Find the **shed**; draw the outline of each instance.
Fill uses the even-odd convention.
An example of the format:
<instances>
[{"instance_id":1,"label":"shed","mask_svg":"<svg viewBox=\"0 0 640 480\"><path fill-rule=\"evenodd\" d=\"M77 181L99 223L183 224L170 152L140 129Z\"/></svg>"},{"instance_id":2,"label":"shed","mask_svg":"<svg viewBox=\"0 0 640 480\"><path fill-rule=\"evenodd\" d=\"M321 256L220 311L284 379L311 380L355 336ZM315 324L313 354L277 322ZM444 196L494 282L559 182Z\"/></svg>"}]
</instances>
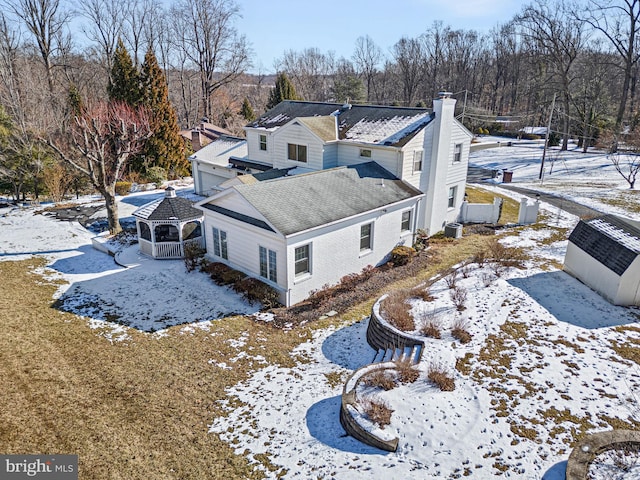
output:
<instances>
[{"instance_id":1,"label":"shed","mask_svg":"<svg viewBox=\"0 0 640 480\"><path fill-rule=\"evenodd\" d=\"M203 215L202 211L194 207L190 200L176 196L174 187L168 187L165 192L165 196L142 206L133 212L136 222L140 250L142 254L158 259L170 259L183 258L186 245L196 244L202 247L203 243L202 227Z\"/></svg>"},{"instance_id":2,"label":"shed","mask_svg":"<svg viewBox=\"0 0 640 480\"><path fill-rule=\"evenodd\" d=\"M640 222L613 215L607 215L588 220L581 220L570 235L564 265L564 270L596 291L615 305L640 305Z\"/></svg>"}]
</instances>

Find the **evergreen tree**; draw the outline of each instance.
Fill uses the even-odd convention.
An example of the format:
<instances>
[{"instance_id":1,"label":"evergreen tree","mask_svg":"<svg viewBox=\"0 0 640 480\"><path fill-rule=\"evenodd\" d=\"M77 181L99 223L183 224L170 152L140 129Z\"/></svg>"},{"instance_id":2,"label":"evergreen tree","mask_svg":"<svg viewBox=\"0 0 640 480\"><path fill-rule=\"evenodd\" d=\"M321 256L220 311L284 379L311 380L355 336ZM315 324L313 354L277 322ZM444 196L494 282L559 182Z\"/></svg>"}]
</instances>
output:
<instances>
[{"instance_id":1,"label":"evergreen tree","mask_svg":"<svg viewBox=\"0 0 640 480\"><path fill-rule=\"evenodd\" d=\"M67 101L72 116L78 116L83 113L85 108L83 100L81 94L76 85L72 83L69 88Z\"/></svg>"},{"instance_id":2,"label":"evergreen tree","mask_svg":"<svg viewBox=\"0 0 640 480\"><path fill-rule=\"evenodd\" d=\"M251 122L256 118L255 112L254 111L248 99L248 98L245 97L241 108L240 114L244 117L246 121Z\"/></svg>"},{"instance_id":3,"label":"evergreen tree","mask_svg":"<svg viewBox=\"0 0 640 480\"><path fill-rule=\"evenodd\" d=\"M108 97L112 101L121 101L135 107L141 100L140 85L140 80L139 75L128 52L121 39L119 39L114 54L113 63L107 88Z\"/></svg>"},{"instance_id":4,"label":"evergreen tree","mask_svg":"<svg viewBox=\"0 0 640 480\"><path fill-rule=\"evenodd\" d=\"M176 112L170 102L168 94L168 88L165 75L159 66L155 55L152 50L148 50L145 56L140 76L141 103L151 112L150 126L153 134L147 141L143 154L145 167L159 166L165 169L170 177L188 174L190 166L185 154L184 141L180 135Z\"/></svg>"},{"instance_id":5,"label":"evergreen tree","mask_svg":"<svg viewBox=\"0 0 640 480\"><path fill-rule=\"evenodd\" d=\"M284 100L300 100L296 93L295 87L284 72L282 72L277 75L275 86L270 92L269 98L266 106L267 109L271 109Z\"/></svg>"}]
</instances>

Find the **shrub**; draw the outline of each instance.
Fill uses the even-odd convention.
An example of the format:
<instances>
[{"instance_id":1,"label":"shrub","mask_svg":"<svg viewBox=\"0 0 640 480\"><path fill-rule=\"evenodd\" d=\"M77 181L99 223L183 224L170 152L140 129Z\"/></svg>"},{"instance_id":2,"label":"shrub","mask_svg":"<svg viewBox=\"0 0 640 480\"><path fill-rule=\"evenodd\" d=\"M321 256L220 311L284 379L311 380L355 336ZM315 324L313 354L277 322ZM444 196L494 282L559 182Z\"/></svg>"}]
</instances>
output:
<instances>
[{"instance_id":1,"label":"shrub","mask_svg":"<svg viewBox=\"0 0 640 480\"><path fill-rule=\"evenodd\" d=\"M410 306L406 301L408 297L408 292L403 290L398 290L389 294L381 303L381 311L384 317L387 322L400 330L409 332L415 330L415 322L410 312Z\"/></svg>"},{"instance_id":2,"label":"shrub","mask_svg":"<svg viewBox=\"0 0 640 480\"><path fill-rule=\"evenodd\" d=\"M244 273L240 279L236 276L241 273L236 271L227 265L219 262L214 262L206 265L205 270L216 283L222 285L226 285L245 277Z\"/></svg>"},{"instance_id":3,"label":"shrub","mask_svg":"<svg viewBox=\"0 0 640 480\"><path fill-rule=\"evenodd\" d=\"M431 364L427 374L427 378L442 391L451 391L455 390L455 382L448 370L444 365L438 364Z\"/></svg>"},{"instance_id":4,"label":"shrub","mask_svg":"<svg viewBox=\"0 0 640 480\"><path fill-rule=\"evenodd\" d=\"M159 166L153 166L148 169L145 175L145 180L149 183L154 183L157 185L163 184L162 183L167 180L167 172L163 167Z\"/></svg>"},{"instance_id":5,"label":"shrub","mask_svg":"<svg viewBox=\"0 0 640 480\"><path fill-rule=\"evenodd\" d=\"M459 269L463 278L469 278L471 272L471 268L469 265L465 265Z\"/></svg>"},{"instance_id":6,"label":"shrub","mask_svg":"<svg viewBox=\"0 0 640 480\"><path fill-rule=\"evenodd\" d=\"M413 247L416 252L419 252L426 249L429 244L429 238L426 231L423 229L418 229L416 233L415 240Z\"/></svg>"},{"instance_id":7,"label":"shrub","mask_svg":"<svg viewBox=\"0 0 640 480\"><path fill-rule=\"evenodd\" d=\"M409 263L416 254L416 250L414 248L406 246L396 246L391 253L391 261L394 265L399 266L405 265Z\"/></svg>"},{"instance_id":8,"label":"shrub","mask_svg":"<svg viewBox=\"0 0 640 480\"><path fill-rule=\"evenodd\" d=\"M468 322L464 319L458 318L454 320L452 325L451 332L452 336L462 343L465 344L470 342L473 336L469 333Z\"/></svg>"},{"instance_id":9,"label":"shrub","mask_svg":"<svg viewBox=\"0 0 640 480\"><path fill-rule=\"evenodd\" d=\"M395 379L394 379L392 374L387 370L377 369L366 375L363 379L364 385L371 387L375 387L380 388L386 391L393 389L396 385Z\"/></svg>"},{"instance_id":10,"label":"shrub","mask_svg":"<svg viewBox=\"0 0 640 480\"><path fill-rule=\"evenodd\" d=\"M489 252L491 259L494 264L498 264L503 267L515 267L522 268L528 257L527 256L523 249L514 247L507 247L496 239L493 239L489 244ZM499 270L504 272L504 268Z\"/></svg>"},{"instance_id":11,"label":"shrub","mask_svg":"<svg viewBox=\"0 0 640 480\"><path fill-rule=\"evenodd\" d=\"M489 287L493 282L494 278L493 274L492 274L488 272L483 272L481 276L483 283L484 287Z\"/></svg>"},{"instance_id":12,"label":"shrub","mask_svg":"<svg viewBox=\"0 0 640 480\"><path fill-rule=\"evenodd\" d=\"M481 268L483 267L486 261L487 254L486 250L481 250L477 252L476 252L472 260L475 263Z\"/></svg>"},{"instance_id":13,"label":"shrub","mask_svg":"<svg viewBox=\"0 0 640 480\"><path fill-rule=\"evenodd\" d=\"M409 294L411 298L417 298L422 300L426 302L430 302L434 300L435 297L430 293L429 287L415 287L410 290Z\"/></svg>"},{"instance_id":14,"label":"shrub","mask_svg":"<svg viewBox=\"0 0 640 480\"><path fill-rule=\"evenodd\" d=\"M465 305L467 300L468 292L464 287L460 286L455 286L450 292L450 296L452 301L456 307L457 311L462 311L466 309Z\"/></svg>"},{"instance_id":15,"label":"shrub","mask_svg":"<svg viewBox=\"0 0 640 480\"><path fill-rule=\"evenodd\" d=\"M382 429L391 423L391 416L393 411L386 402L380 399L363 399L360 403L364 412L371 421L379 425Z\"/></svg>"},{"instance_id":16,"label":"shrub","mask_svg":"<svg viewBox=\"0 0 640 480\"><path fill-rule=\"evenodd\" d=\"M130 191L132 186L132 183L127 181L117 181L115 187L115 193L118 195L123 196L128 195Z\"/></svg>"},{"instance_id":17,"label":"shrub","mask_svg":"<svg viewBox=\"0 0 640 480\"><path fill-rule=\"evenodd\" d=\"M432 313L430 317L426 320L420 330L421 334L427 337L438 339L442 338L441 337L441 320Z\"/></svg>"},{"instance_id":18,"label":"shrub","mask_svg":"<svg viewBox=\"0 0 640 480\"><path fill-rule=\"evenodd\" d=\"M419 378L420 374L419 370L417 370L409 359L404 359L395 362L399 380L402 384L413 383Z\"/></svg>"},{"instance_id":19,"label":"shrub","mask_svg":"<svg viewBox=\"0 0 640 480\"><path fill-rule=\"evenodd\" d=\"M458 273L455 269L451 271L444 277L445 279L446 284L449 289L452 289L456 287Z\"/></svg>"},{"instance_id":20,"label":"shrub","mask_svg":"<svg viewBox=\"0 0 640 480\"><path fill-rule=\"evenodd\" d=\"M199 265L205 254L206 250L197 243L189 243L184 246L184 260L187 272L193 271Z\"/></svg>"},{"instance_id":21,"label":"shrub","mask_svg":"<svg viewBox=\"0 0 640 480\"><path fill-rule=\"evenodd\" d=\"M251 302L258 301L267 309L275 307L279 305L279 294L277 290L263 282L252 277L246 277L234 283L233 287L237 292L242 294L244 298Z\"/></svg>"}]
</instances>

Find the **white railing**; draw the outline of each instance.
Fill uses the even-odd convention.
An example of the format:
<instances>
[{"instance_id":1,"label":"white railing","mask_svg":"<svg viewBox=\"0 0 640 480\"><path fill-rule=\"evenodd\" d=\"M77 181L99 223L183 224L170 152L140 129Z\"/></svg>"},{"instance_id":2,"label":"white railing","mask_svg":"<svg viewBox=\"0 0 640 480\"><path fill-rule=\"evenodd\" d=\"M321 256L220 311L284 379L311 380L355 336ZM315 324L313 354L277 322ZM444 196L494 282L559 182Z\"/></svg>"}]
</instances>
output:
<instances>
[{"instance_id":1,"label":"white railing","mask_svg":"<svg viewBox=\"0 0 640 480\"><path fill-rule=\"evenodd\" d=\"M155 253L153 256L156 258L182 258L183 254L182 245L180 242L164 242L160 243L155 243Z\"/></svg>"}]
</instances>

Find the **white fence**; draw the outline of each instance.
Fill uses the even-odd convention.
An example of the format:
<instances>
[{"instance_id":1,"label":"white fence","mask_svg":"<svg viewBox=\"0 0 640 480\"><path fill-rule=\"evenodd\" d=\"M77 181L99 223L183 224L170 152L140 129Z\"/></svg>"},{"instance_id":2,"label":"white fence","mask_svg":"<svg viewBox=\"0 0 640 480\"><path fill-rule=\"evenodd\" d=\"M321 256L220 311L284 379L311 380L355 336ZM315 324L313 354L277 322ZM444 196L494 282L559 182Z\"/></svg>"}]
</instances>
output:
<instances>
[{"instance_id":1,"label":"white fence","mask_svg":"<svg viewBox=\"0 0 640 480\"><path fill-rule=\"evenodd\" d=\"M529 204L527 198L522 198L520 202L519 214L518 219L518 224L522 225L526 225L536 223L540 204L539 200L535 200L533 204Z\"/></svg>"},{"instance_id":2,"label":"white fence","mask_svg":"<svg viewBox=\"0 0 640 480\"><path fill-rule=\"evenodd\" d=\"M495 198L493 204L472 204L466 201L464 201L461 207L460 222L465 223L489 223L493 224L497 223L500 216L502 204L502 198Z\"/></svg>"},{"instance_id":3,"label":"white fence","mask_svg":"<svg viewBox=\"0 0 640 480\"><path fill-rule=\"evenodd\" d=\"M203 246L203 237L199 237L194 239L184 241L183 243L179 242L161 242L153 244L153 243L139 237L139 245L141 253L158 259L176 259L184 257L184 246L195 244Z\"/></svg>"}]
</instances>

